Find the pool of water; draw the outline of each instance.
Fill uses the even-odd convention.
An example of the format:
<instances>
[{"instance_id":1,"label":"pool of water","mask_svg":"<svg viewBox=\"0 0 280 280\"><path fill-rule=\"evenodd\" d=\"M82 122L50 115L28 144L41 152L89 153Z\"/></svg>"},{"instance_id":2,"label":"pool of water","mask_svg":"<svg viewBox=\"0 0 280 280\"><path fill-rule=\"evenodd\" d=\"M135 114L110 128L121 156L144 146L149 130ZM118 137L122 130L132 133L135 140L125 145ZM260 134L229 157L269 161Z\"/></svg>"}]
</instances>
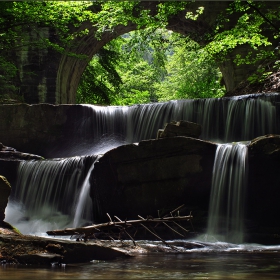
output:
<instances>
[{"instance_id":1,"label":"pool of water","mask_svg":"<svg viewBox=\"0 0 280 280\"><path fill-rule=\"evenodd\" d=\"M280 250L278 246L269 248L267 247L256 246L254 251L249 249L240 251L236 248L231 250L225 249L216 249L195 251L191 250L183 252L171 253L155 252L144 254L139 254L132 258L118 259L110 261L93 261L88 263L76 264L41 266L28 265L30 266L2 264L0 267L0 279L250 279L255 280L266 279L280 279Z\"/></svg>"}]
</instances>

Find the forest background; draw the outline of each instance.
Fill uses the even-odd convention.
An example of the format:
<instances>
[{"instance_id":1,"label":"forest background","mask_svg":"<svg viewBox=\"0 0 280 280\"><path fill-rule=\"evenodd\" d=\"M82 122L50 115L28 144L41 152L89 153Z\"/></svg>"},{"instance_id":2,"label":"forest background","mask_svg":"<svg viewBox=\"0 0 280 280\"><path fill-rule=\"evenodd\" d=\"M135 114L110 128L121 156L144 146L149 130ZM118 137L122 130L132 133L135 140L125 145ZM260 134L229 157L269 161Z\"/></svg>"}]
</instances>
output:
<instances>
[{"instance_id":1,"label":"forest background","mask_svg":"<svg viewBox=\"0 0 280 280\"><path fill-rule=\"evenodd\" d=\"M258 65L255 72L250 74L243 83L256 87L256 93L261 83L274 81L278 84L279 54L278 48L265 48L272 45L272 40L278 40L279 34L280 5L276 8L270 9L267 1L232 1L228 8L221 14L209 32L204 34L204 38L196 38L196 33L191 36L186 36L171 31L166 28L169 17L184 10L187 5L194 1L159 1L157 14L152 16L148 9L144 9L139 6L140 1L24 1L20 2L2 1L0 7L0 101L13 98L23 102L18 84L20 72L16 65L13 54L25 47L28 41L23 32L27 28L36 32L37 26L47 26L56 30L58 40L52 41L45 38L37 42L39 50L50 48L61 53L65 52L70 42L89 31L85 29L70 33L71 27L79 27L83 21L90 21L96 28L97 38L104 30L113 32L115 26L121 24L125 25L131 21L137 24L137 29L121 36L109 42L90 60L82 76L77 92L76 103L83 103L109 105L129 105L142 103L157 102L186 98L196 98L221 97L226 94L223 78L218 66L237 47L241 45L248 45L248 51L245 57L237 53L234 58L234 62L238 65ZM187 12L185 17L196 21L204 11L203 0L195 13ZM233 27L229 29L224 28L234 15L239 15ZM79 54L69 53L68 55L83 59L88 59ZM265 8L266 14L261 12Z\"/></svg>"}]
</instances>

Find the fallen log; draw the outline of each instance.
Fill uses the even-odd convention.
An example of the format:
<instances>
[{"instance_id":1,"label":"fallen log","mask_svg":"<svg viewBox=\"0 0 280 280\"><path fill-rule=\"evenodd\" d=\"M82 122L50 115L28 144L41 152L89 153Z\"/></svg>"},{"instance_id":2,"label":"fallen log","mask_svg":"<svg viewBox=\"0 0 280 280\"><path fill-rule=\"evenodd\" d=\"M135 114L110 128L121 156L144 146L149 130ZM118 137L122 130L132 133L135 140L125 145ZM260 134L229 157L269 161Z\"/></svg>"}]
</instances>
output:
<instances>
[{"instance_id":1,"label":"fallen log","mask_svg":"<svg viewBox=\"0 0 280 280\"><path fill-rule=\"evenodd\" d=\"M192 214L187 216L173 216L169 217L157 218L149 217L145 219L141 217L141 219L140 220L136 220L122 221L118 219L118 221L112 221L112 219L108 222L85 227L73 228L68 228L59 230L47 231L47 235L60 236L83 235L86 237L93 235L96 233L106 230L110 230L114 228L121 227L125 229L126 228L138 225L147 224L154 224L175 222L182 221L189 221L193 218Z\"/></svg>"}]
</instances>

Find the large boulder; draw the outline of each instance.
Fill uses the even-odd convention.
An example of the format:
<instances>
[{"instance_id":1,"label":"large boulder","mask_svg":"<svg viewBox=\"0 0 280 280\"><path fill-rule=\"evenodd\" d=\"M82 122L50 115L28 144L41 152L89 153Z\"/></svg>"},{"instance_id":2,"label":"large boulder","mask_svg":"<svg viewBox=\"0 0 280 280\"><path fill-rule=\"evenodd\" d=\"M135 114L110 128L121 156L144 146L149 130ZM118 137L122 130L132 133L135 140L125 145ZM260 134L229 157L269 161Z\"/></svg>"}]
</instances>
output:
<instances>
[{"instance_id":1,"label":"large boulder","mask_svg":"<svg viewBox=\"0 0 280 280\"><path fill-rule=\"evenodd\" d=\"M11 187L9 183L5 177L0 175L0 224L4 221L5 217L5 210L7 206L9 197L11 192Z\"/></svg>"},{"instance_id":2,"label":"large boulder","mask_svg":"<svg viewBox=\"0 0 280 280\"><path fill-rule=\"evenodd\" d=\"M188 137L175 137L156 140L141 141L138 145L123 145L106 153L95 165L92 175L92 184L91 195L94 206L95 223L108 220L106 213L117 216L122 219L130 219L137 218L138 213L144 216L150 215L157 216L174 209L182 204L186 205L185 211L195 211L198 209L207 211L211 186L212 170L216 148L216 144Z\"/></svg>"}]
</instances>

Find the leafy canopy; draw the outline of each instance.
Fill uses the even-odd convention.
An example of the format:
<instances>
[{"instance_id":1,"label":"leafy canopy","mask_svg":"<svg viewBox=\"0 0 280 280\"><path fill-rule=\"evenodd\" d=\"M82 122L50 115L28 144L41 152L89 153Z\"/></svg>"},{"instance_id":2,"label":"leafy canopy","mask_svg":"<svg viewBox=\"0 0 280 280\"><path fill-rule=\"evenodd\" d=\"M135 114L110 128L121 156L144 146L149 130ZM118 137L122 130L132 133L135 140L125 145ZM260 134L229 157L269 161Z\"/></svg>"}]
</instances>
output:
<instances>
[{"instance_id":1,"label":"leafy canopy","mask_svg":"<svg viewBox=\"0 0 280 280\"><path fill-rule=\"evenodd\" d=\"M124 98L129 103L136 101L145 102L167 99L167 91L176 98L183 97L196 97L207 96L205 90L210 84L210 91L216 96L220 96L222 88L217 87L220 75L214 62L228 59L228 54L241 45L248 45L250 50L247 54L237 53L234 60L237 65L257 63L266 59L278 61L278 51L266 48L272 44L272 40L279 39L279 5L271 7L264 1L237 1L230 2L229 8L222 13L204 36L206 40L206 47L190 51L195 44L186 38L185 43L180 43L170 35L163 34L169 17L183 10L196 1L168 1L158 2L156 12L150 13L148 1L22 1L14 2L10 1L0 2L0 93L15 91L19 87L22 72L16 68L15 53L29 47L36 49L51 49L81 59L85 59L85 55L68 52L73 40L90 32L86 27L81 28L81 23L88 20L96 31L96 37L101 39L103 32L114 32L114 28L119 25L126 25L131 22L136 23L138 31L128 36L106 46L93 58L80 84L87 89L79 92L79 101L111 104L121 104ZM186 11L186 19L197 21L204 12L204 5L201 1L195 12ZM54 34L51 39L41 36L39 27L48 27ZM30 43L27 31L38 33L38 41ZM89 96L90 89L95 97L90 101ZM195 72L195 69L202 69L201 73ZM232 25L232 18L238 19ZM207 75L211 77L212 81L206 79ZM176 85L176 94L174 89L172 85ZM142 28L148 31L141 33ZM264 71L260 71L263 78ZM142 47L147 47L145 52Z\"/></svg>"},{"instance_id":2,"label":"leafy canopy","mask_svg":"<svg viewBox=\"0 0 280 280\"><path fill-rule=\"evenodd\" d=\"M178 34L164 29L160 29L146 28L148 29L134 31L124 35L112 41L103 48L107 51L110 50L114 55L110 61L113 65L115 72L106 71L102 64L100 53L95 56L84 73L78 90L77 103L95 103L97 96L100 97L97 103L101 104L122 105L128 105L161 101L166 101L174 99L216 97L224 95L224 88L220 85L221 74L217 67L216 63L204 54L205 50L193 41ZM88 69L96 70L93 74L95 78L89 76ZM97 80L98 86L106 84L106 88L102 89L97 89L96 84Z\"/></svg>"}]
</instances>

